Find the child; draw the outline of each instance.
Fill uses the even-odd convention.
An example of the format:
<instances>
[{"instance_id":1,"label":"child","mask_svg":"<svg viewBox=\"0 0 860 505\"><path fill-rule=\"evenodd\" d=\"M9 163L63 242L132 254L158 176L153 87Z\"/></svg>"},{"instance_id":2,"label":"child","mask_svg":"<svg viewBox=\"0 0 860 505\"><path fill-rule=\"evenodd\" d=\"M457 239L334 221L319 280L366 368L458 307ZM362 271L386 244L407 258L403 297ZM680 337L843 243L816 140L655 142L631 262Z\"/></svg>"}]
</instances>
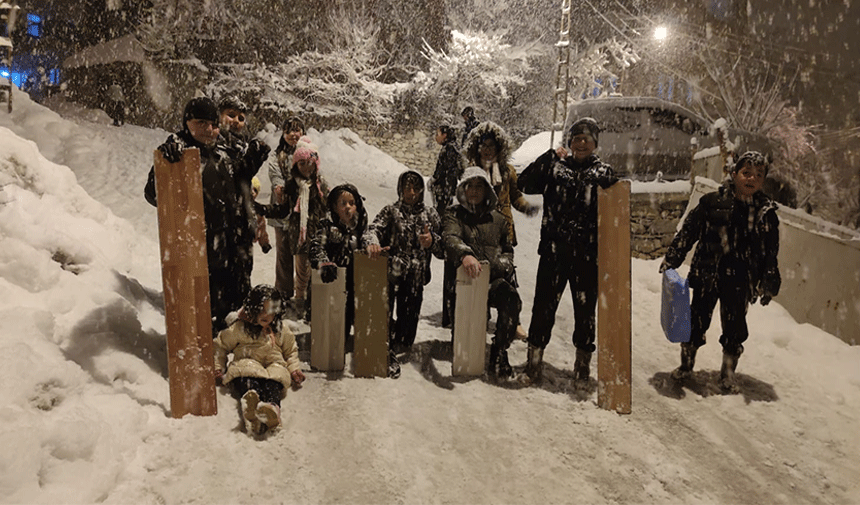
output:
<instances>
[{"instance_id":1,"label":"child","mask_svg":"<svg viewBox=\"0 0 860 505\"><path fill-rule=\"evenodd\" d=\"M444 228L444 239L447 257L464 267L467 275L477 279L483 268L482 261L488 262L490 270L489 306L497 308L498 316L495 335L491 344L488 371L490 377L508 378L512 376L512 369L508 361L507 350L515 336L521 308L521 300L516 289L513 259L513 248L506 220L497 210L497 198L486 173L481 167L469 167L465 171L456 192L457 202L445 215ZM483 313L474 317L484 317Z\"/></svg>"},{"instance_id":2,"label":"child","mask_svg":"<svg viewBox=\"0 0 860 505\"><path fill-rule=\"evenodd\" d=\"M354 321L355 313L353 273L354 269L353 258L354 251L366 248L361 240L368 226L367 213L363 205L363 199L354 185L348 183L337 186L330 191L327 199L329 215L322 220L310 244L310 260L312 268L319 269L321 280L325 283L333 282L337 277L339 267L346 267L346 287L347 295L345 321L345 335L349 336L349 330Z\"/></svg>"},{"instance_id":3,"label":"child","mask_svg":"<svg viewBox=\"0 0 860 505\"><path fill-rule=\"evenodd\" d=\"M760 152L750 151L743 154L734 165L730 176L717 191L703 196L696 207L690 212L673 241L660 268L660 272L680 266L694 243L698 242L689 273L689 283L693 291L691 307L691 337L689 343L681 343L681 366L671 373L674 379L685 379L691 375L698 348L706 343L705 333L710 325L713 310L719 300L722 334L719 340L724 350L719 383L724 392L737 392L735 373L738 360L744 349L743 344L748 336L746 317L748 305L760 297L761 304L766 305L778 294L781 282L777 259L779 244L778 220L775 203L761 191L769 167L766 159Z\"/></svg>"},{"instance_id":4,"label":"child","mask_svg":"<svg viewBox=\"0 0 860 505\"><path fill-rule=\"evenodd\" d=\"M376 258L384 251L388 251L389 259L388 273L389 287L389 377L396 378L400 377L400 367L397 354L409 351L415 340L424 287L430 280L430 257L432 253L441 259L442 255L439 217L435 209L424 205L424 179L418 172L409 170L400 175L397 185L398 201L383 208L377 215L365 234L364 238L370 258Z\"/></svg>"},{"instance_id":5,"label":"child","mask_svg":"<svg viewBox=\"0 0 860 505\"><path fill-rule=\"evenodd\" d=\"M258 285L251 290L238 314L238 319L226 329L221 331L215 341L215 357L216 379L231 385L236 395L241 395L241 406L247 434L259 435L276 429L280 424L280 402L286 388L292 384L298 386L306 379L300 368L297 345L293 333L282 323L283 309L281 294L270 285ZM233 353L233 359L228 366L227 361L229 353Z\"/></svg>"},{"instance_id":6,"label":"child","mask_svg":"<svg viewBox=\"0 0 860 505\"><path fill-rule=\"evenodd\" d=\"M526 194L543 194L543 213L538 253L540 257L536 278L532 316L528 336L529 345L525 380L531 384L541 381L543 352L550 340L557 309L565 287L569 284L573 302L575 325L572 339L576 349L574 376L579 385L587 384L590 373L590 360L595 347L595 313L598 284L597 259L597 187L607 188L618 181L610 166L602 162L594 152L597 147L599 127L593 118L582 118L573 123L566 134L564 145L555 151L550 149L527 167L521 174L518 181L520 189Z\"/></svg>"},{"instance_id":7,"label":"child","mask_svg":"<svg viewBox=\"0 0 860 505\"><path fill-rule=\"evenodd\" d=\"M325 217L328 188L326 182L320 174L320 162L317 150L308 137L301 137L293 153L289 178L284 181L281 192L283 203L271 206L257 206L261 213L267 217L281 219L286 218L286 225L284 229L294 255L295 273L295 307L298 319L310 319L310 295L309 291L311 266L309 258L309 243L320 221Z\"/></svg>"},{"instance_id":8,"label":"child","mask_svg":"<svg viewBox=\"0 0 860 505\"><path fill-rule=\"evenodd\" d=\"M436 209L441 221L447 208L454 203L454 196L458 181L463 173L463 165L454 129L448 125L439 125L434 139L442 148L439 153L435 170L431 180L430 187ZM442 326L450 329L453 319L457 265L447 259L444 264L443 291Z\"/></svg>"}]
</instances>

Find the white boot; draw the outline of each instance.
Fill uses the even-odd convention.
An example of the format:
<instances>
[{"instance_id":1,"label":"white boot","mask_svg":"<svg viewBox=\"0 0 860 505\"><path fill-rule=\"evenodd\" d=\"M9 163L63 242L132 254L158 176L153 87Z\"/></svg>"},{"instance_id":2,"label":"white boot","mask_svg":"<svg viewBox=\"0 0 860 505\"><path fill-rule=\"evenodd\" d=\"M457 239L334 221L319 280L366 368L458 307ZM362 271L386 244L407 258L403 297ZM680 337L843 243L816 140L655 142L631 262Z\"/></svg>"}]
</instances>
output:
<instances>
[{"instance_id":1,"label":"white boot","mask_svg":"<svg viewBox=\"0 0 860 505\"><path fill-rule=\"evenodd\" d=\"M266 402L261 402L257 407L256 416L262 424L263 423L267 427L267 431L271 431L275 429L279 426L281 421L280 416L280 407L272 403Z\"/></svg>"},{"instance_id":2,"label":"white boot","mask_svg":"<svg viewBox=\"0 0 860 505\"><path fill-rule=\"evenodd\" d=\"M257 410L259 402L259 394L254 390L249 390L241 397L241 404L246 432L250 435L256 435L259 433L260 425L260 421L257 416Z\"/></svg>"}]
</instances>

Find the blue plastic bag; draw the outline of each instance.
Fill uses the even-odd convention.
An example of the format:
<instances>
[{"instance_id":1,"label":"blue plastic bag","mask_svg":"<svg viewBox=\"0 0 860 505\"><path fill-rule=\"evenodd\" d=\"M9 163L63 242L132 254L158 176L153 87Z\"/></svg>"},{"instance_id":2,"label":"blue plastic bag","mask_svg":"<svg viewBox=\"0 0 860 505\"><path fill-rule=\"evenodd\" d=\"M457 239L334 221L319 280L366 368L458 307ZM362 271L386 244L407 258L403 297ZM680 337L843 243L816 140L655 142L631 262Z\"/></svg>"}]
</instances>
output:
<instances>
[{"instance_id":1,"label":"blue plastic bag","mask_svg":"<svg viewBox=\"0 0 860 505\"><path fill-rule=\"evenodd\" d=\"M674 343L689 342L691 334L690 290L687 279L683 278L675 269L668 269L663 272L662 287L661 320L662 328L668 340Z\"/></svg>"}]
</instances>

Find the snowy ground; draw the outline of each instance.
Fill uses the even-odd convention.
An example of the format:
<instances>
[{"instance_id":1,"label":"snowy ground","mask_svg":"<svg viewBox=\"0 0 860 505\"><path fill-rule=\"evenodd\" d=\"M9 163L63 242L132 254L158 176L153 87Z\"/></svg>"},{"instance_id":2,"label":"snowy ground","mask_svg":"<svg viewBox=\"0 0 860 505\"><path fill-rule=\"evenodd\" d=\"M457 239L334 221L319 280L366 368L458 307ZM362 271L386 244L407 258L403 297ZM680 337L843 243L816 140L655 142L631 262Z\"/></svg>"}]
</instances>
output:
<instances>
[{"instance_id":1,"label":"snowy ground","mask_svg":"<svg viewBox=\"0 0 860 505\"><path fill-rule=\"evenodd\" d=\"M750 308L751 337L739 365L741 394L722 396L715 386L720 361L719 324L715 320L692 382L682 389L666 379L678 361L678 347L665 340L659 327L659 262L633 260L633 413L622 416L596 407L596 383L584 394L572 388L572 311L568 293L562 301L553 338L546 352L547 380L541 388L501 387L480 379L452 379L445 347L450 332L439 327L441 302L441 262L434 262L434 279L426 290L416 350L399 380L353 378L349 370L337 378L305 370L310 380L283 401L284 430L262 442L241 433L235 399L219 389L217 417L170 418L155 210L141 197L153 150L168 134L129 125L115 129L104 114L55 103L62 117L16 93L15 112L0 114L0 345L5 361L0 377L0 503L124 503L128 504L219 503L750 503L860 503L860 350L808 325L797 324L778 303ZM310 133L321 149L323 173L332 184L351 181L361 189L371 216L395 197L394 182L404 167L345 130ZM516 254L525 326L529 322L534 283L539 219L516 215L519 243ZM254 281L272 283L274 255L257 250ZM515 342L510 356L515 367L525 362L525 343ZM539 153L519 152L522 159Z\"/></svg>"}]
</instances>

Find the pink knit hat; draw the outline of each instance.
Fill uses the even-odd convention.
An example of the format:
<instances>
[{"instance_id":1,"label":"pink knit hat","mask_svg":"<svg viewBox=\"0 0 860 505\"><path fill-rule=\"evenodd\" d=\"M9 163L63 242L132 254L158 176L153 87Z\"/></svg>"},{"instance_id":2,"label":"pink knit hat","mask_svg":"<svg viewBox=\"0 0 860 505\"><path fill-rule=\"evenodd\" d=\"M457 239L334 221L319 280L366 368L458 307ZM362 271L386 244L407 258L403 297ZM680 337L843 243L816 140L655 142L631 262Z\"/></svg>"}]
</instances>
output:
<instances>
[{"instance_id":1,"label":"pink knit hat","mask_svg":"<svg viewBox=\"0 0 860 505\"><path fill-rule=\"evenodd\" d=\"M302 136L297 143L295 151L292 158L292 164L296 165L300 160L309 159L315 162L317 172L320 168L320 162L317 147L312 143L310 138L306 136Z\"/></svg>"}]
</instances>

